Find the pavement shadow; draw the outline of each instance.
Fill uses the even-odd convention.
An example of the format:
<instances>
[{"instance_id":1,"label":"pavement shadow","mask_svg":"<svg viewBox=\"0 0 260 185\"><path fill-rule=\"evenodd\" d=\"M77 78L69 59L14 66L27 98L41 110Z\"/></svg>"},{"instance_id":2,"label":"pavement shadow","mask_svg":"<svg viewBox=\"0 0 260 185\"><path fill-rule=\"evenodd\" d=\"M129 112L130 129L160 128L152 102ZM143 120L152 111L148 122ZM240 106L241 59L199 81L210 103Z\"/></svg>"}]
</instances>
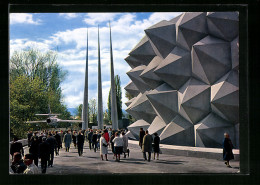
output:
<instances>
[{"instance_id":1,"label":"pavement shadow","mask_svg":"<svg viewBox=\"0 0 260 185\"><path fill-rule=\"evenodd\" d=\"M92 157L94 156L85 156L88 158L99 159L100 157L101 156Z\"/></svg>"},{"instance_id":2,"label":"pavement shadow","mask_svg":"<svg viewBox=\"0 0 260 185\"><path fill-rule=\"evenodd\" d=\"M154 161L155 163L168 164L173 164L177 165L185 163L187 161L175 161L161 160L158 160Z\"/></svg>"}]
</instances>

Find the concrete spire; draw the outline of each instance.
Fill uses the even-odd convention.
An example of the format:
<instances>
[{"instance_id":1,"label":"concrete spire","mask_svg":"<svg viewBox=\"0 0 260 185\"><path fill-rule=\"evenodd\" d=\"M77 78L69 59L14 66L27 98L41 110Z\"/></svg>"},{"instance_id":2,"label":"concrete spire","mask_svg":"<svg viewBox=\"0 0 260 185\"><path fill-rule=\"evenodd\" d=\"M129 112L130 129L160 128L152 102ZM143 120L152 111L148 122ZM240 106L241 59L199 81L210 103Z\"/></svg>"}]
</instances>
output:
<instances>
[{"instance_id":1,"label":"concrete spire","mask_svg":"<svg viewBox=\"0 0 260 185\"><path fill-rule=\"evenodd\" d=\"M87 41L86 56L86 60L85 77L85 82L84 93L84 97L82 111L82 130L88 129L88 29L87 31Z\"/></svg>"},{"instance_id":2,"label":"concrete spire","mask_svg":"<svg viewBox=\"0 0 260 185\"><path fill-rule=\"evenodd\" d=\"M100 57L100 50L99 33L99 25L98 27L98 116L97 114L98 120L97 118L98 122L98 127L99 129L103 129L103 112L102 95L102 88L101 71L101 66L100 62L101 64Z\"/></svg>"},{"instance_id":3,"label":"concrete spire","mask_svg":"<svg viewBox=\"0 0 260 185\"><path fill-rule=\"evenodd\" d=\"M115 85L114 74L113 57L112 44L111 27L110 23L109 21L110 33L110 51L111 61L110 65L111 75L111 89L110 93L111 97L111 113L112 129L113 129L117 130L118 128L118 116L117 107L116 96Z\"/></svg>"}]
</instances>

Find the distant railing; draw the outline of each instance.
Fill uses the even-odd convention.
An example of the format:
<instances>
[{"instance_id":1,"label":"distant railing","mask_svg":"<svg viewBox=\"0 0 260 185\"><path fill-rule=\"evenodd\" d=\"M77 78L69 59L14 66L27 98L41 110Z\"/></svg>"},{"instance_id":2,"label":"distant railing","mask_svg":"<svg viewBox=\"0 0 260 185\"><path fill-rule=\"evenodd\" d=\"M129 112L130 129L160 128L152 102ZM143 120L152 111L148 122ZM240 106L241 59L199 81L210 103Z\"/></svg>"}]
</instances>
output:
<instances>
[{"instance_id":1,"label":"distant railing","mask_svg":"<svg viewBox=\"0 0 260 185\"><path fill-rule=\"evenodd\" d=\"M22 146L24 146L28 145L28 140L26 139L20 139L22 140L18 140L18 142L22 143ZM12 140L10 143L10 146L13 142Z\"/></svg>"}]
</instances>

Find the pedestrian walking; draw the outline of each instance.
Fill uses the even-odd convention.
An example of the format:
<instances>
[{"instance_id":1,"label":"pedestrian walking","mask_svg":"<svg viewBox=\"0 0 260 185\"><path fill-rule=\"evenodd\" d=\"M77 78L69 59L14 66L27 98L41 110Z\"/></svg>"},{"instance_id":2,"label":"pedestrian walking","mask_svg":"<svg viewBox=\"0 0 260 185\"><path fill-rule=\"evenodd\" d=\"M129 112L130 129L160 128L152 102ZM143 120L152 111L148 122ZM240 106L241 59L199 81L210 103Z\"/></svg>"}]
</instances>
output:
<instances>
[{"instance_id":1,"label":"pedestrian walking","mask_svg":"<svg viewBox=\"0 0 260 185\"><path fill-rule=\"evenodd\" d=\"M225 160L225 163L227 167L232 168L229 163L230 160L234 159L234 156L232 151L233 147L233 145L228 133L224 133L223 149L223 160Z\"/></svg>"},{"instance_id":2,"label":"pedestrian walking","mask_svg":"<svg viewBox=\"0 0 260 185\"><path fill-rule=\"evenodd\" d=\"M28 147L30 147L31 143L31 139L33 135L32 131L28 131L27 137L28 143Z\"/></svg>"},{"instance_id":3,"label":"pedestrian walking","mask_svg":"<svg viewBox=\"0 0 260 185\"><path fill-rule=\"evenodd\" d=\"M49 166L53 167L54 155L55 147L57 146L57 142L56 140L51 133L49 133L46 142L49 143L50 147L50 157L48 162L48 166Z\"/></svg>"},{"instance_id":4,"label":"pedestrian walking","mask_svg":"<svg viewBox=\"0 0 260 185\"><path fill-rule=\"evenodd\" d=\"M113 141L115 137L115 131L112 131L111 134L111 136L110 140L112 153L114 154L113 158L113 160L116 156L114 148L114 142Z\"/></svg>"},{"instance_id":5,"label":"pedestrian walking","mask_svg":"<svg viewBox=\"0 0 260 185\"><path fill-rule=\"evenodd\" d=\"M36 134L38 133L34 133L34 137L33 135L31 139L31 144L29 150L29 154L30 152L33 156L33 160L35 165L38 166L38 160L39 154L38 156L39 148L39 144L40 144L38 136Z\"/></svg>"},{"instance_id":6,"label":"pedestrian walking","mask_svg":"<svg viewBox=\"0 0 260 185\"><path fill-rule=\"evenodd\" d=\"M96 152L97 148L98 137L97 133L98 134L97 130L93 135L92 138L92 147L94 148L94 152Z\"/></svg>"},{"instance_id":7,"label":"pedestrian walking","mask_svg":"<svg viewBox=\"0 0 260 185\"><path fill-rule=\"evenodd\" d=\"M57 142L57 144L55 148L56 157L58 154L59 156L59 151L62 146L62 142L60 134L59 135L58 131L56 131L54 136Z\"/></svg>"},{"instance_id":8,"label":"pedestrian walking","mask_svg":"<svg viewBox=\"0 0 260 185\"><path fill-rule=\"evenodd\" d=\"M44 137L43 136L42 141L39 145L39 157L41 160L41 165L42 173L46 173L47 167L47 163L50 157L50 146L48 142L46 142L46 137Z\"/></svg>"},{"instance_id":9,"label":"pedestrian walking","mask_svg":"<svg viewBox=\"0 0 260 185\"><path fill-rule=\"evenodd\" d=\"M93 130L91 129L87 135L87 139L89 143L89 149L91 150L92 149L91 145L92 147L92 142Z\"/></svg>"},{"instance_id":10,"label":"pedestrian walking","mask_svg":"<svg viewBox=\"0 0 260 185\"><path fill-rule=\"evenodd\" d=\"M83 152L84 138L84 137L81 133L81 132L80 130L77 136L77 142L78 152L79 156L82 156Z\"/></svg>"},{"instance_id":11,"label":"pedestrian walking","mask_svg":"<svg viewBox=\"0 0 260 185\"><path fill-rule=\"evenodd\" d=\"M77 145L76 142L77 144L76 140L77 136L76 131L74 131L72 137L73 142L75 149L77 146Z\"/></svg>"},{"instance_id":12,"label":"pedestrian walking","mask_svg":"<svg viewBox=\"0 0 260 185\"><path fill-rule=\"evenodd\" d=\"M117 131L115 134L115 138L113 139L115 150L116 157L116 161L118 161L119 163L120 159L120 155L122 154L123 150L123 141L122 137L119 137L119 133Z\"/></svg>"},{"instance_id":13,"label":"pedestrian walking","mask_svg":"<svg viewBox=\"0 0 260 185\"><path fill-rule=\"evenodd\" d=\"M13 160L13 156L15 152L19 152L23 157L24 153L23 147L21 142L19 142L17 137L16 136L13 138L13 142L10 147L10 153L12 157L12 161Z\"/></svg>"},{"instance_id":14,"label":"pedestrian walking","mask_svg":"<svg viewBox=\"0 0 260 185\"><path fill-rule=\"evenodd\" d=\"M122 134L123 144L123 148L124 158L126 158L126 153L128 153L128 157L129 157L128 142L128 137L126 136L124 131L120 134Z\"/></svg>"},{"instance_id":15,"label":"pedestrian walking","mask_svg":"<svg viewBox=\"0 0 260 185\"><path fill-rule=\"evenodd\" d=\"M100 141L101 135L101 131L100 129L97 133L97 149L100 149Z\"/></svg>"},{"instance_id":16,"label":"pedestrian walking","mask_svg":"<svg viewBox=\"0 0 260 185\"><path fill-rule=\"evenodd\" d=\"M146 153L147 151L148 153L148 161L149 163L151 158L152 146L153 138L149 133L147 129L145 132L145 136L144 136L142 145L142 149L144 160L147 160Z\"/></svg>"},{"instance_id":17,"label":"pedestrian walking","mask_svg":"<svg viewBox=\"0 0 260 185\"><path fill-rule=\"evenodd\" d=\"M160 147L159 146L160 142L160 138L157 133L154 133L153 145L154 157L154 161L155 159L155 157L157 153L157 158L156 159L159 160Z\"/></svg>"},{"instance_id":18,"label":"pedestrian walking","mask_svg":"<svg viewBox=\"0 0 260 185\"><path fill-rule=\"evenodd\" d=\"M103 133L101 134L100 143L100 152L101 160L104 160L103 157L104 154L105 156L106 161L108 161L107 157L108 151L108 144L105 138L105 133Z\"/></svg>"},{"instance_id":19,"label":"pedestrian walking","mask_svg":"<svg viewBox=\"0 0 260 185\"><path fill-rule=\"evenodd\" d=\"M139 137L139 145L141 148L142 149L143 138L145 134L145 130L144 132L143 128L140 128Z\"/></svg>"},{"instance_id":20,"label":"pedestrian walking","mask_svg":"<svg viewBox=\"0 0 260 185\"><path fill-rule=\"evenodd\" d=\"M70 131L68 131L64 136L64 142L65 144L66 152L69 152L70 147L72 139L72 137L70 133Z\"/></svg>"}]
</instances>

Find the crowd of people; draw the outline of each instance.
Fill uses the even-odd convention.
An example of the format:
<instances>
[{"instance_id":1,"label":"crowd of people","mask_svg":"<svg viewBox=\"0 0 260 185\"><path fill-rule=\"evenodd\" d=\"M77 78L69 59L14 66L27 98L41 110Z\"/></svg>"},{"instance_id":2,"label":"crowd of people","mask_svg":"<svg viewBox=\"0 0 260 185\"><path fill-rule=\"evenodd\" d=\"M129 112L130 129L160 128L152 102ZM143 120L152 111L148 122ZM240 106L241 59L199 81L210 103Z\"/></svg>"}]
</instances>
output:
<instances>
[{"instance_id":1,"label":"crowd of people","mask_svg":"<svg viewBox=\"0 0 260 185\"><path fill-rule=\"evenodd\" d=\"M30 131L28 133L28 143L29 153L24 156L24 151L22 143L18 142L18 138L14 137L13 143L11 144L10 151L11 157L12 155L11 173L21 173L32 174L46 173L48 167L53 167L55 154L57 157L61 148L65 147L65 152L70 152L71 146L78 150L78 155L81 156L83 155L84 142L88 142L89 150L93 150L95 152L100 151L100 159L108 161L108 148L111 148L113 155L113 159L119 163L121 159L121 154L125 158L130 155L130 151L128 147L128 138L126 135L126 130L113 130L110 128L102 130L92 129L76 131L69 130L64 132L62 130L58 131L46 131L48 130L34 132ZM141 128L140 134L139 135L141 146L142 151L144 155L144 160L147 160L146 156L146 152L148 152L148 161L150 161L152 149L157 153L157 159L159 159L159 146L160 140L158 135L156 132L154 138L146 131ZM39 160L40 158L41 172L38 167L38 165ZM155 160L155 154L154 157Z\"/></svg>"},{"instance_id":2,"label":"crowd of people","mask_svg":"<svg viewBox=\"0 0 260 185\"><path fill-rule=\"evenodd\" d=\"M10 148L10 153L12 157L11 173L16 173L33 174L46 173L47 167L53 167L54 155L58 156L60 150L63 146L64 141L65 152L70 152L71 143L78 151L78 155L82 157L85 138L88 143L89 150L94 150L94 152L100 151L100 159L108 161L108 148L110 147L113 154L113 159L118 162L120 162L122 153L124 158L129 157L128 138L125 130L120 130L116 131L111 129L97 130L88 129L88 130L73 131L69 130L64 132L53 131L31 132L28 133L28 141L29 153L25 155L22 143L18 142L18 138L14 137L13 141ZM153 136L149 134L148 130L144 131L143 128L140 128L139 137L139 145L143 154L144 160L150 162L151 160L151 153L154 153L153 159L159 160L159 154L161 153L160 146L160 138L156 132ZM231 167L229 161L234 158L232 151L233 146L228 134L229 133L224 133L223 150L223 158L227 167ZM39 171L38 164L39 158L41 162L41 172Z\"/></svg>"}]
</instances>

